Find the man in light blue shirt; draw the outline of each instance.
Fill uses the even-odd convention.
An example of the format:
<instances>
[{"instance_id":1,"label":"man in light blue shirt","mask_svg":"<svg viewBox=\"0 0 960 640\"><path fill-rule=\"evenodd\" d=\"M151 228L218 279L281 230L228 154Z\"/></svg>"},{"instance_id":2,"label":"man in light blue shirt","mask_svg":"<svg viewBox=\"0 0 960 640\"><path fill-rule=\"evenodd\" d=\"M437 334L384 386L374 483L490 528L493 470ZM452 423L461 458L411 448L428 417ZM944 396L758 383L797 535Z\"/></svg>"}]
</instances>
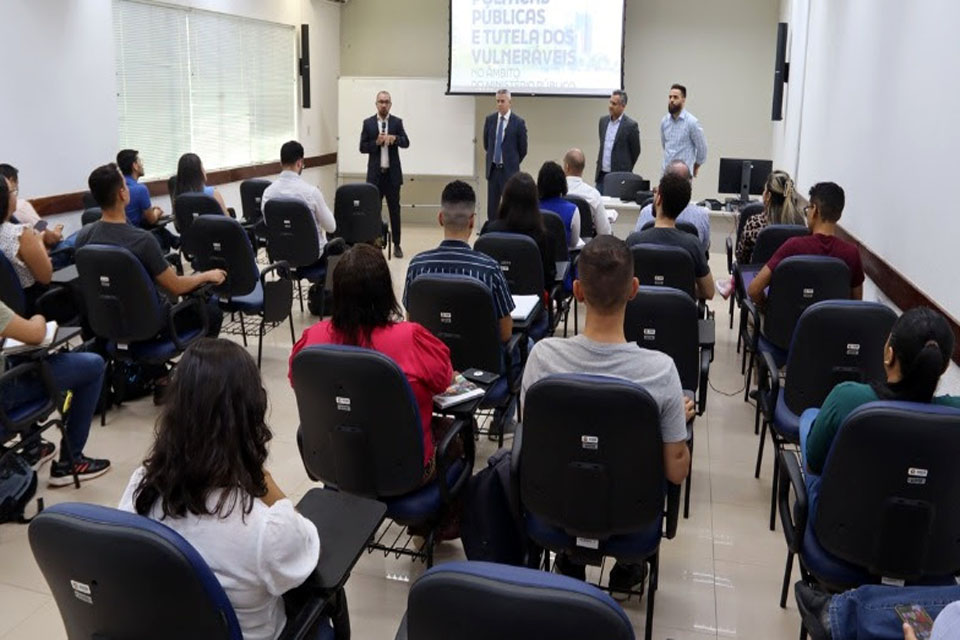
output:
<instances>
[{"instance_id":1,"label":"man in light blue shirt","mask_svg":"<svg viewBox=\"0 0 960 640\"><path fill-rule=\"evenodd\" d=\"M709 252L710 240L710 222L709 213L703 208L691 201L682 211L677 218L675 222L683 222L691 224L696 227L699 240L705 252ZM652 204L647 204L640 212L634 231L639 233L647 223L653 223L655 218ZM676 174L691 180L690 170L685 163L679 160L673 160L666 168L665 173Z\"/></svg>"},{"instance_id":2,"label":"man in light blue shirt","mask_svg":"<svg viewBox=\"0 0 960 640\"><path fill-rule=\"evenodd\" d=\"M688 167L692 167L693 176L697 177L700 166L705 163L707 156L707 144L702 128L696 118L684 109L687 91L683 85L673 84L668 95L668 114L664 116L661 122L661 140L663 151L662 168L664 172L672 160L682 160Z\"/></svg>"}]
</instances>

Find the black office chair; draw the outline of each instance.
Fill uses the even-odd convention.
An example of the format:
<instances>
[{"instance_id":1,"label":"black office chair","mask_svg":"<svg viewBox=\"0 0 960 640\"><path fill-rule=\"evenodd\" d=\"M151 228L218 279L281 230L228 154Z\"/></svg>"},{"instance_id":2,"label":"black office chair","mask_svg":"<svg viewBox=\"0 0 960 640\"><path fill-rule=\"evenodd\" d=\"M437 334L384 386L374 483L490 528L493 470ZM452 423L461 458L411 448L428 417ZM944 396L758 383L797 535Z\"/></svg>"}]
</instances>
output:
<instances>
[{"instance_id":1,"label":"black office chair","mask_svg":"<svg viewBox=\"0 0 960 640\"><path fill-rule=\"evenodd\" d=\"M49 320L56 320L60 325L69 326L80 326L81 322L80 313L72 293L67 287L58 285L51 285L48 290L35 299L31 308L28 302L27 297L14 268L5 255L0 252L0 300L18 315L28 317L36 313L42 314Z\"/></svg>"},{"instance_id":2,"label":"black office chair","mask_svg":"<svg viewBox=\"0 0 960 640\"><path fill-rule=\"evenodd\" d=\"M602 638L606 640L633 640L635 636L630 619L619 605L605 593L580 581L568 577L525 568L482 562L449 562L430 569L410 587L407 610L395 640L489 640L493 638Z\"/></svg>"},{"instance_id":3,"label":"black office chair","mask_svg":"<svg viewBox=\"0 0 960 640\"><path fill-rule=\"evenodd\" d=\"M552 244L554 252L555 262L568 263L567 273L557 272L555 282L545 283L549 294L548 314L550 326L549 332L553 334L562 318L565 325L565 330L571 302L573 298L567 283L572 283L572 279L568 276L573 270L572 255L568 246L566 228L560 216L554 212L547 210L541 210L548 239Z\"/></svg>"},{"instance_id":4,"label":"black office chair","mask_svg":"<svg viewBox=\"0 0 960 640\"><path fill-rule=\"evenodd\" d=\"M778 370L786 364L788 349L798 320L805 309L815 303L824 300L849 300L851 290L849 268L842 260L832 257L803 255L789 257L778 264L772 275L763 316L749 298L744 300L744 308L753 320L753 330L744 345L749 345L750 357L746 375L744 398L746 402L749 393L754 363L765 352L769 353Z\"/></svg>"},{"instance_id":5,"label":"black office chair","mask_svg":"<svg viewBox=\"0 0 960 640\"><path fill-rule=\"evenodd\" d=\"M337 225L337 236L343 238L348 246L361 243L373 244L379 240L388 249L388 259L392 257L392 243L389 228L382 218L380 192L376 185L365 183L352 183L339 186L335 192L334 213Z\"/></svg>"},{"instance_id":6,"label":"black office chair","mask_svg":"<svg viewBox=\"0 0 960 640\"><path fill-rule=\"evenodd\" d=\"M190 344L208 333L209 324L206 306L201 296L205 293L205 287L193 292L174 305L170 305L158 292L152 279L140 261L126 249L118 246L92 244L77 249L76 258L80 285L87 313L87 319L94 334L102 341L108 360L108 380L112 371L112 361L116 359L154 364L166 364L182 353ZM177 326L178 315L195 308L201 326ZM107 406L101 414L101 422L105 425Z\"/></svg>"},{"instance_id":7,"label":"black office chair","mask_svg":"<svg viewBox=\"0 0 960 640\"><path fill-rule=\"evenodd\" d=\"M234 609L219 581L196 549L177 533L163 524L142 516L92 504L61 503L44 510L29 524L28 535L33 555L52 593L69 638L138 638L144 640L175 638L186 640L242 640L242 633ZM298 615L290 619L279 637L284 640L311 637L333 640L333 631L324 615L326 602L320 594L312 594ZM321 634L314 630L318 624L326 628Z\"/></svg>"},{"instance_id":8,"label":"black office chair","mask_svg":"<svg viewBox=\"0 0 960 640\"><path fill-rule=\"evenodd\" d=\"M603 195L613 198L620 198L621 200L630 201L635 200L636 192L648 190L650 185L649 181L636 174L629 172L612 172L605 175L603 181Z\"/></svg>"},{"instance_id":9,"label":"black office chair","mask_svg":"<svg viewBox=\"0 0 960 640\"><path fill-rule=\"evenodd\" d=\"M713 356L713 345L700 345L700 322L697 306L689 296L680 291L671 288L642 286L633 300L628 302L624 322L624 333L628 341L637 343L640 347L660 351L670 356L676 365L684 393L696 402L697 415L702 415L706 407L710 364ZM692 479L692 458L694 446L694 430L692 423L688 425L688 445L691 455L691 472L686 479L684 501L684 517L688 519Z\"/></svg>"},{"instance_id":10,"label":"black office chair","mask_svg":"<svg viewBox=\"0 0 960 640\"><path fill-rule=\"evenodd\" d=\"M189 242L188 237L191 226L195 219L202 215L216 215L223 216L223 210L220 205L213 197L200 193L186 193L175 197L174 204L174 222L183 242Z\"/></svg>"},{"instance_id":11,"label":"black office chair","mask_svg":"<svg viewBox=\"0 0 960 640\"><path fill-rule=\"evenodd\" d=\"M267 228L267 252L271 263L285 263L290 266L289 275L297 284L301 311L303 311L303 294L301 281L306 280L312 283L324 283L326 275L326 256L338 247L342 247L342 242L329 241L321 254L317 224L314 217L307 205L300 200L289 198L271 198L264 207L264 218ZM322 300L325 296L321 295L320 315L321 319L324 313Z\"/></svg>"},{"instance_id":12,"label":"black office chair","mask_svg":"<svg viewBox=\"0 0 960 640\"><path fill-rule=\"evenodd\" d=\"M759 426L761 434L754 477L759 478L766 435L768 428L774 448L774 469L769 528L775 528L775 505L778 476L779 452L787 444L799 445L800 439L800 417L806 409L819 407L837 384L847 381L869 382L886 380L882 357L885 344L897 316L890 308L881 303L846 300L826 300L812 305L805 310L797 321L786 362L786 375L782 382L774 356L770 351L761 351L762 356L758 363L758 398L754 429Z\"/></svg>"},{"instance_id":13,"label":"black office chair","mask_svg":"<svg viewBox=\"0 0 960 640\"><path fill-rule=\"evenodd\" d=\"M263 191L271 184L270 180L262 178L255 178L242 181L240 185L241 206L244 224L251 227L255 248L266 242L266 226L263 220L263 215L261 203Z\"/></svg>"},{"instance_id":14,"label":"black office chair","mask_svg":"<svg viewBox=\"0 0 960 640\"><path fill-rule=\"evenodd\" d=\"M303 462L309 475L338 490L382 501L387 505L387 517L402 526L424 525L428 530L422 549L408 548L409 540L400 548L395 542L383 545L385 531L367 547L420 558L432 567L434 542L438 527L465 487L473 469L474 449L470 420L457 420L442 441L436 443L436 468L434 480L424 485L424 458L422 424L417 404L406 376L393 360L373 350L341 345L314 345L303 349L292 360L292 378L299 412ZM451 460L448 452L458 435L463 445L463 455Z\"/></svg>"},{"instance_id":15,"label":"black office chair","mask_svg":"<svg viewBox=\"0 0 960 640\"><path fill-rule=\"evenodd\" d=\"M802 580L834 593L866 584L955 584L960 568L960 487L956 453L960 450L960 410L929 404L886 402L871 402L854 410L844 421L834 439L821 475L816 477L804 468L810 483L819 483L818 499L810 494L796 454L785 449L781 454L778 508L789 548L782 592L788 590L794 557L799 555ZM806 426L815 421L817 409L806 410L801 419Z\"/></svg>"},{"instance_id":16,"label":"black office chair","mask_svg":"<svg viewBox=\"0 0 960 640\"><path fill-rule=\"evenodd\" d=\"M410 284L407 297L407 310L410 320L421 324L448 346L453 367L458 371L473 369L494 373L500 376L487 390L479 408L483 410L493 410L494 421L485 432L498 434L499 447L503 444L503 425L512 413L512 408L518 401L523 363L525 359L525 338L516 332L506 344L500 341L499 319L496 315L491 291L478 280L463 275L430 274L419 276Z\"/></svg>"},{"instance_id":17,"label":"black office chair","mask_svg":"<svg viewBox=\"0 0 960 640\"><path fill-rule=\"evenodd\" d=\"M641 285L663 287L671 287L684 292L692 298L696 300L696 279L693 259L687 251L681 247L655 244L638 244L630 247L634 262L634 272Z\"/></svg>"},{"instance_id":18,"label":"black office chair","mask_svg":"<svg viewBox=\"0 0 960 640\"><path fill-rule=\"evenodd\" d=\"M98 221L102 218L102 210L98 205L84 210L81 216L81 223L83 227Z\"/></svg>"},{"instance_id":19,"label":"black office chair","mask_svg":"<svg viewBox=\"0 0 960 640\"><path fill-rule=\"evenodd\" d=\"M676 228L689 234L693 235L699 239L699 233L696 227L692 223L681 221L675 223ZM641 231L645 231L654 227L656 221L650 220L641 227Z\"/></svg>"},{"instance_id":20,"label":"black office chair","mask_svg":"<svg viewBox=\"0 0 960 640\"><path fill-rule=\"evenodd\" d=\"M586 240L596 236L596 226L595 226L590 205L586 200L578 196L573 195L569 195L564 198L577 206L580 217L580 237Z\"/></svg>"},{"instance_id":21,"label":"black office chair","mask_svg":"<svg viewBox=\"0 0 960 640\"><path fill-rule=\"evenodd\" d=\"M243 319L245 314L260 316L258 339L258 368L262 361L262 350L266 324L276 325L288 319L292 345L295 339L291 310L292 300L292 282L288 276L289 266L284 262L273 263L262 270L258 267L253 249L244 228L234 219L224 216L202 216L193 222L187 250L194 255L199 270L222 269L227 273L226 281L212 290L218 295L221 308L225 311L239 314L243 345L247 347L247 338ZM268 279L271 272L279 275L280 279Z\"/></svg>"},{"instance_id":22,"label":"black office chair","mask_svg":"<svg viewBox=\"0 0 960 640\"><path fill-rule=\"evenodd\" d=\"M678 486L666 491L658 404L645 390L625 380L610 377L563 374L538 380L528 389L522 423L515 436L513 458L515 490L525 517L527 534L536 546L566 555L573 563L601 564L606 555L628 563L643 563L649 566L645 638L651 639L659 566L659 548L662 537L674 537L679 507ZM604 419L597 421L595 407L604 407ZM665 525L664 503L668 504ZM549 554L542 554L549 566Z\"/></svg>"},{"instance_id":23,"label":"black office chair","mask_svg":"<svg viewBox=\"0 0 960 640\"><path fill-rule=\"evenodd\" d=\"M542 296L546 288L542 260L537 243L526 234L503 232L488 232L478 237L474 245L475 250L492 257L499 263L512 295L533 295ZM539 317L532 322L529 332L530 337L536 341L541 339L549 333L551 326L549 311L545 308Z\"/></svg>"}]
</instances>

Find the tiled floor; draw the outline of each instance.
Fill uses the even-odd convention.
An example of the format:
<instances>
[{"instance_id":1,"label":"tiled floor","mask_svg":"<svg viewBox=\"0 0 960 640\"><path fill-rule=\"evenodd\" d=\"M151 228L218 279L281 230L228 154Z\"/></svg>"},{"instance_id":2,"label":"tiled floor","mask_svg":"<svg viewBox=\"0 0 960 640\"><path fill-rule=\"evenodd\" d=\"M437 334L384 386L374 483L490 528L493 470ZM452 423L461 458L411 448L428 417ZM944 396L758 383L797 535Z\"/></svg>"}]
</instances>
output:
<instances>
[{"instance_id":1,"label":"tiled floor","mask_svg":"<svg viewBox=\"0 0 960 640\"><path fill-rule=\"evenodd\" d=\"M707 413L696 421L698 435L693 468L693 491L690 520L681 520L677 537L663 544L661 554L661 580L656 603L654 637L680 639L731 637L750 639L796 638L800 622L791 596L787 611L777 607L785 550L781 531L770 532L767 527L771 469L769 452L760 481L752 478L757 439L753 434L753 408L742 401L742 385L733 332L727 329L726 305L718 298L712 305L717 311L717 347L712 369ZM24 525L0 526L0 640L56 640L65 636L55 604L31 554ZM151 441L156 411L150 399L134 402L110 413L106 428L95 424L86 450L92 455L112 458L114 468L109 474L78 489L66 488L56 490L45 488L47 469L41 469L40 493L47 505L65 501L84 501L115 506L133 469L140 463ZM421 565L375 554L363 556L346 586L355 639L392 639L405 608L408 583L424 571ZM312 486L301 465L294 438L298 413L286 376L290 345L288 332L283 328L269 334L264 351L263 374L271 402L270 423L274 431L269 467L278 484L296 501ZM409 256L435 245L440 239L439 227L412 227L404 230L404 251ZM726 276L725 258L722 253L726 225L715 219L711 265L715 275ZM625 609L642 635L646 602L632 599ZM445 544L437 550L437 562L464 557L459 544ZM402 286L407 260L393 259L390 266L398 292ZM313 319L294 309L297 335ZM477 459L484 460L493 452L493 444L482 439ZM622 238L630 231L626 221L615 226L615 233ZM251 342L251 353L256 353L256 342Z\"/></svg>"}]
</instances>

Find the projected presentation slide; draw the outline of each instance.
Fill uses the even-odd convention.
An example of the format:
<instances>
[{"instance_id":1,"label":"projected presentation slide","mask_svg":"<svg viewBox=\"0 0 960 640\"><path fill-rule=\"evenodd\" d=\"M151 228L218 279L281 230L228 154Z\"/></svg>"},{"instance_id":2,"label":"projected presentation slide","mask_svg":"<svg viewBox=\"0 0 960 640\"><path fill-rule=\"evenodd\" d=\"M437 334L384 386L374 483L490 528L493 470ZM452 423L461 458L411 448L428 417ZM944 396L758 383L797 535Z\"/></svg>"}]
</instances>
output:
<instances>
[{"instance_id":1,"label":"projected presentation slide","mask_svg":"<svg viewBox=\"0 0 960 640\"><path fill-rule=\"evenodd\" d=\"M605 96L622 86L624 0L451 0L449 91L453 93L492 93L502 87L518 94Z\"/></svg>"}]
</instances>

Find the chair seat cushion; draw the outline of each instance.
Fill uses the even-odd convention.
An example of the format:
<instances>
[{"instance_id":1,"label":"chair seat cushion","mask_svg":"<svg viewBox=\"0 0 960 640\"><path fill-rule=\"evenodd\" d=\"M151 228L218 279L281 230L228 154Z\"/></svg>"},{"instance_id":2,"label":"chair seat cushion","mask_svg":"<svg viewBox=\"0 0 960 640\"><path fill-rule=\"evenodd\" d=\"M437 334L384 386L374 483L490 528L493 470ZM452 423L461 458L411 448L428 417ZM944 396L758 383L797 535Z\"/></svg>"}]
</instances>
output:
<instances>
[{"instance_id":1,"label":"chair seat cushion","mask_svg":"<svg viewBox=\"0 0 960 640\"><path fill-rule=\"evenodd\" d=\"M781 391L778 396L775 406L773 427L779 436L792 443L799 444L800 420L800 416L794 413L787 407L784 399L786 394Z\"/></svg>"},{"instance_id":2,"label":"chair seat cushion","mask_svg":"<svg viewBox=\"0 0 960 640\"><path fill-rule=\"evenodd\" d=\"M248 294L241 296L234 297L227 301L221 300L220 307L229 312L236 311L248 314L257 314L262 312L264 307L264 290L262 284L258 278L255 289Z\"/></svg>"},{"instance_id":3,"label":"chair seat cushion","mask_svg":"<svg viewBox=\"0 0 960 640\"><path fill-rule=\"evenodd\" d=\"M434 480L426 485L404 496L383 499L387 506L386 516L403 525L420 524L428 520L440 510L442 503L439 484ZM452 464L448 470L446 479L448 487L452 486L464 469L465 462L459 459Z\"/></svg>"},{"instance_id":4,"label":"chair seat cushion","mask_svg":"<svg viewBox=\"0 0 960 640\"><path fill-rule=\"evenodd\" d=\"M316 264L297 268L293 270L296 279L305 280L312 282L318 282L325 279L326 271L326 265L324 264L319 265Z\"/></svg>"},{"instance_id":5,"label":"chair seat cushion","mask_svg":"<svg viewBox=\"0 0 960 640\"><path fill-rule=\"evenodd\" d=\"M129 344L128 352L135 360L149 362L163 362L176 356L180 352L172 340L166 337ZM181 342L189 342L201 336L202 328L195 328L184 331L180 336ZM108 343L108 351L113 352L118 350L115 343Z\"/></svg>"},{"instance_id":6,"label":"chair seat cushion","mask_svg":"<svg viewBox=\"0 0 960 640\"><path fill-rule=\"evenodd\" d=\"M37 400L28 402L12 409L6 412L9 419L15 426L23 423L28 426L43 419L54 410L53 403L46 398L42 398Z\"/></svg>"},{"instance_id":7,"label":"chair seat cushion","mask_svg":"<svg viewBox=\"0 0 960 640\"><path fill-rule=\"evenodd\" d=\"M616 535L600 542L597 551L603 555L630 562L640 562L648 558L658 550L662 535L662 515L649 528L633 533ZM560 528L553 526L529 512L526 515L526 528L528 536L542 547L555 551L573 550L577 547L575 536L570 535Z\"/></svg>"}]
</instances>

